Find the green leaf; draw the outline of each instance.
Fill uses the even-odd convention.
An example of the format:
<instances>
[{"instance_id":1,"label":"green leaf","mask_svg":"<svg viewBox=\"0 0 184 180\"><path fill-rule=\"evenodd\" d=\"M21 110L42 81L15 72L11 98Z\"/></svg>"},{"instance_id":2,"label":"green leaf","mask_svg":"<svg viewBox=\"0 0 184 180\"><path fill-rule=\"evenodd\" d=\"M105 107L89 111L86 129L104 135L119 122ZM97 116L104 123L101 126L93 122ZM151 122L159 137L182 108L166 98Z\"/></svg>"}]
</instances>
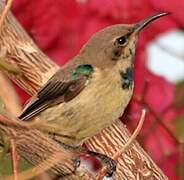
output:
<instances>
[{"instance_id":1,"label":"green leaf","mask_svg":"<svg viewBox=\"0 0 184 180\"><path fill-rule=\"evenodd\" d=\"M178 140L183 140L184 138L184 116L179 116L181 117L178 117L173 121L176 127L176 131L175 134Z\"/></svg>"}]
</instances>

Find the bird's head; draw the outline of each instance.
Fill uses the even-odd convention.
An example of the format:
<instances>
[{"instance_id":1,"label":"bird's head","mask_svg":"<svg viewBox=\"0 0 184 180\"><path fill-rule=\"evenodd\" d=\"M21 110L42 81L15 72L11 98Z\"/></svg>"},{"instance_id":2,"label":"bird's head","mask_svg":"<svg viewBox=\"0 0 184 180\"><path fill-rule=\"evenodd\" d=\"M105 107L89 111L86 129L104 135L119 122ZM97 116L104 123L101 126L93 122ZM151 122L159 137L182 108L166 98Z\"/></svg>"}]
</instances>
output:
<instances>
[{"instance_id":1,"label":"bird's head","mask_svg":"<svg viewBox=\"0 0 184 180\"><path fill-rule=\"evenodd\" d=\"M81 54L85 54L85 56L87 55L91 62L95 63L96 65L103 64L103 66L111 64L115 64L120 60L132 60L135 52L135 48L137 39L139 34L143 28L147 26L152 21L164 16L168 15L170 13L162 12L164 13L159 13L148 17L135 24L120 24L111 26L104 29L94 34L81 50Z\"/></svg>"}]
</instances>

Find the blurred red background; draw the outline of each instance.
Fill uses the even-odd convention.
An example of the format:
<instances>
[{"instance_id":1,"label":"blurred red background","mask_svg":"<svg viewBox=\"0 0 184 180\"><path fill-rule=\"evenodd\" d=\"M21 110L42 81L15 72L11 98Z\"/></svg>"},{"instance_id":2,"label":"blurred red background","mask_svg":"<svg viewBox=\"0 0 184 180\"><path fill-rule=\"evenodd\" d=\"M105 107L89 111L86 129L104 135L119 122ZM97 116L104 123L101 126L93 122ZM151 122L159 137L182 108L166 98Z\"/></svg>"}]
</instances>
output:
<instances>
[{"instance_id":1,"label":"blurred red background","mask_svg":"<svg viewBox=\"0 0 184 180\"><path fill-rule=\"evenodd\" d=\"M82 45L88 40L91 35L102 28L112 24L121 23L134 23L147 16L162 11L167 11L172 12L172 15L159 19L148 26L141 34L138 44L135 61L135 70L134 74L135 84L134 96L122 119L128 126L131 130L135 128L142 108L146 107L148 110L144 127L138 139L141 144L154 160L170 179L180 179L184 178L182 172L177 170L184 168L184 144L183 146L184 134L184 105L183 101L176 101L184 97L184 87L178 86L168 81L164 78L150 72L145 65L147 58L146 48L149 42L153 41L159 34L175 29L182 29L184 26L184 1L174 0L101 0L41 0L37 1L23 0L14 0L12 9L14 14L29 34L43 51L56 62L61 65L77 54ZM23 91L17 88L17 90L21 95L22 103L29 97Z\"/></svg>"}]
</instances>

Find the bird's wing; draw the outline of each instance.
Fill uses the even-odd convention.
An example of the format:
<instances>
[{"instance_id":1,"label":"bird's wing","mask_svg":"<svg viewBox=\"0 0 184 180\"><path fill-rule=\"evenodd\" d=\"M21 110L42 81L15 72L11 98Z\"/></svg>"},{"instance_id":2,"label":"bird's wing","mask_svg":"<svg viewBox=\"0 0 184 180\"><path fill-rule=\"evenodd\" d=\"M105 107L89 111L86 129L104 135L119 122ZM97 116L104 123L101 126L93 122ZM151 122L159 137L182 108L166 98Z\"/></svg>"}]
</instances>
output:
<instances>
[{"instance_id":1,"label":"bird's wing","mask_svg":"<svg viewBox=\"0 0 184 180\"><path fill-rule=\"evenodd\" d=\"M51 78L48 82L36 95L31 98L29 102L25 107L23 110L22 114L18 117L22 120L25 121L29 120L36 115L46 109L60 103L69 101L79 94L84 88L86 84L87 77L81 74L79 77L74 80L60 80L57 78Z\"/></svg>"}]
</instances>

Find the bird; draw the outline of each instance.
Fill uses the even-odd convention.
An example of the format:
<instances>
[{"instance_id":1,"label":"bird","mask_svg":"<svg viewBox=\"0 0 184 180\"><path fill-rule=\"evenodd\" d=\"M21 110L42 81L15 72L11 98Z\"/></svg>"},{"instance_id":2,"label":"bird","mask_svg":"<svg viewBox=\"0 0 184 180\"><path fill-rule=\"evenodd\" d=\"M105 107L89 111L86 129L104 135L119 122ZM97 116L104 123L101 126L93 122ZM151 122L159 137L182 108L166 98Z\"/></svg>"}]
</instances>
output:
<instances>
[{"instance_id":1,"label":"bird","mask_svg":"<svg viewBox=\"0 0 184 180\"><path fill-rule=\"evenodd\" d=\"M79 53L58 70L35 95L33 95L25 106L19 118L21 121L34 121L35 116L39 118L39 121L53 125L57 129L55 133L57 140L67 145L76 146L81 145L84 141L100 132L105 128L109 126L123 114L125 109L130 101L133 93L134 82L133 80L134 58L137 41L140 31L154 20L169 14L168 12L162 12L147 17L135 24L118 24L112 25L101 30L94 34L81 49Z\"/></svg>"}]
</instances>

